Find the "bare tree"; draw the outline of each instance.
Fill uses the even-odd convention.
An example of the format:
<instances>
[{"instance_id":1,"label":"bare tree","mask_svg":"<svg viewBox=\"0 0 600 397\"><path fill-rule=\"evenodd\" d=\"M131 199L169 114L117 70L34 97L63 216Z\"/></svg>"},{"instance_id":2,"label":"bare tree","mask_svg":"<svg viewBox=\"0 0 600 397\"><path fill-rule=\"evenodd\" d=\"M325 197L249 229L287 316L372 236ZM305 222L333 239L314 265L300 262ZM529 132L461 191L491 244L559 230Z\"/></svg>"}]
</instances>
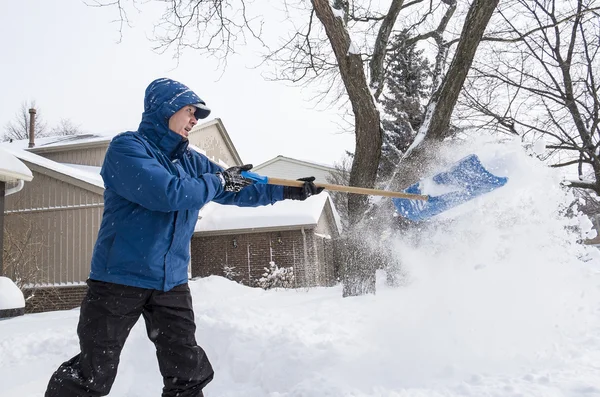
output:
<instances>
[{"instance_id":1,"label":"bare tree","mask_svg":"<svg viewBox=\"0 0 600 397\"><path fill-rule=\"evenodd\" d=\"M40 114L40 110L36 108L36 103L33 101L29 103L25 101L21 105L20 110L15 115L14 119L6 124L2 138L3 141L28 139L29 133L30 118L29 109L34 108L36 111L35 131L36 136L44 136L47 128L46 124Z\"/></svg>"},{"instance_id":2,"label":"bare tree","mask_svg":"<svg viewBox=\"0 0 600 397\"><path fill-rule=\"evenodd\" d=\"M70 119L61 119L58 125L57 125L50 130L49 136L63 136L78 135L83 133L83 131L79 125L75 125Z\"/></svg>"},{"instance_id":3,"label":"bare tree","mask_svg":"<svg viewBox=\"0 0 600 397\"><path fill-rule=\"evenodd\" d=\"M4 274L13 280L17 286L23 291L26 300L30 305L30 301L33 297L33 287L39 284L43 274L43 270L40 264L41 253L44 247L45 242L40 239L41 234L39 227L34 220L30 216L17 214L12 214L7 220L4 226L4 242L3 246L4 268Z\"/></svg>"},{"instance_id":4,"label":"bare tree","mask_svg":"<svg viewBox=\"0 0 600 397\"><path fill-rule=\"evenodd\" d=\"M514 0L499 13L501 17L499 29L502 33L485 37L488 49L482 58L474 65L473 74L463 99L463 119L469 121L469 126L476 129L497 130L520 137L527 142L544 141L547 152L541 157L548 160L555 167L577 167L578 179L570 182L571 187L588 189L600 195L600 23L600 0Z\"/></svg>"}]
</instances>

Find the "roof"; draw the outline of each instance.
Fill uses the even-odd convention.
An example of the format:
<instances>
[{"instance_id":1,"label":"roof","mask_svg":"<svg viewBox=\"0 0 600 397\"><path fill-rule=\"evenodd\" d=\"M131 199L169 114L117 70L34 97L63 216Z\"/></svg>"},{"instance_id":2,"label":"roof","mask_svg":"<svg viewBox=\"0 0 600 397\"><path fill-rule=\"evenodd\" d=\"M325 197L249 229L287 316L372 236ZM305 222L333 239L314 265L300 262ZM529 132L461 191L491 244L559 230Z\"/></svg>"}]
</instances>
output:
<instances>
[{"instance_id":1,"label":"roof","mask_svg":"<svg viewBox=\"0 0 600 397\"><path fill-rule=\"evenodd\" d=\"M78 181L77 185L92 191L101 195L104 188L104 183L99 173L80 168L81 166L76 167L56 162L26 150L14 149L6 146L2 148L22 161L29 164L31 168L44 174L48 174L58 179L70 181Z\"/></svg>"},{"instance_id":2,"label":"roof","mask_svg":"<svg viewBox=\"0 0 600 397\"><path fill-rule=\"evenodd\" d=\"M281 155L279 155L274 158L258 165L253 167L253 171L256 171L278 161L285 161L298 164L319 168L323 170L328 172L335 171L335 169L332 165L322 164L316 163L311 161L303 160L288 157Z\"/></svg>"},{"instance_id":3,"label":"roof","mask_svg":"<svg viewBox=\"0 0 600 397\"><path fill-rule=\"evenodd\" d=\"M0 148L0 181L9 182L21 180L26 181L30 181L34 178L30 169L14 155L8 151Z\"/></svg>"},{"instance_id":4,"label":"roof","mask_svg":"<svg viewBox=\"0 0 600 397\"><path fill-rule=\"evenodd\" d=\"M44 137L35 139L35 146L32 148L28 148L29 139L15 140L0 143L1 147L33 151L34 152L46 149L62 149L68 147L70 148L74 146L88 146L94 144L102 144L110 142L117 133L113 133L111 134L102 135L96 134L86 134Z\"/></svg>"},{"instance_id":5,"label":"roof","mask_svg":"<svg viewBox=\"0 0 600 397\"><path fill-rule=\"evenodd\" d=\"M304 227L310 228L316 226L324 210L329 208L334 218L334 227L341 233L341 224L339 216L331 202L331 199L327 193L323 193L311 197L304 201L283 200L270 205L255 207L240 207L229 205L223 205L212 202L204 206L200 212L200 218L196 225L195 232L223 232L230 231L249 232L268 229L293 227L297 228Z\"/></svg>"}]
</instances>

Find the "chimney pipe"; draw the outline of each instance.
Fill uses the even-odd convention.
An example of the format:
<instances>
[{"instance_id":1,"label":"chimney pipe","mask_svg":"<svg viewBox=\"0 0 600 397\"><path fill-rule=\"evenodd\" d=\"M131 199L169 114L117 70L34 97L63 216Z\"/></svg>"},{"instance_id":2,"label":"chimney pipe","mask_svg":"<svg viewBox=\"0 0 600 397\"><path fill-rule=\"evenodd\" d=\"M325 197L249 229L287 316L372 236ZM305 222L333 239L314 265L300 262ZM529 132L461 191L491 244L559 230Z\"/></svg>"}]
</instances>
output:
<instances>
[{"instance_id":1,"label":"chimney pipe","mask_svg":"<svg viewBox=\"0 0 600 397\"><path fill-rule=\"evenodd\" d=\"M30 108L29 111L30 116L29 135L29 143L28 148L33 148L35 145L35 139L34 135L35 127L35 121L36 109L34 108Z\"/></svg>"}]
</instances>

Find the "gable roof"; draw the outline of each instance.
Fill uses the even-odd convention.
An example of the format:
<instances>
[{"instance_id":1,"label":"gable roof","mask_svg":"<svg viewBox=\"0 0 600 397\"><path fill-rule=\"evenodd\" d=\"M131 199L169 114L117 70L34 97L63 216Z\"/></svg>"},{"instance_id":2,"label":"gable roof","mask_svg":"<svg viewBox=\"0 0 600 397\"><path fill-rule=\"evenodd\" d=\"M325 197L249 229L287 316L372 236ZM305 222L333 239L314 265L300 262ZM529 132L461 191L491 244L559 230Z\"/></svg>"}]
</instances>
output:
<instances>
[{"instance_id":1,"label":"gable roof","mask_svg":"<svg viewBox=\"0 0 600 397\"><path fill-rule=\"evenodd\" d=\"M18 149L14 149L10 147L4 147L2 148L27 164L31 170L41 173L88 190L98 194L103 194L104 188L104 183L99 173L97 173L60 163L54 161L26 150Z\"/></svg>"},{"instance_id":2,"label":"gable roof","mask_svg":"<svg viewBox=\"0 0 600 397\"><path fill-rule=\"evenodd\" d=\"M29 139L15 140L0 143L1 147L25 150L36 153L39 152L45 152L69 149L74 148L107 145L117 133L113 133L111 134L102 135L96 134L84 134L60 136L55 136L39 138L35 138L35 145L32 149L28 147Z\"/></svg>"},{"instance_id":3,"label":"gable roof","mask_svg":"<svg viewBox=\"0 0 600 397\"><path fill-rule=\"evenodd\" d=\"M282 155L278 155L272 159L253 167L252 171L256 171L279 161L283 161L292 163L321 169L327 172L335 171L335 168L331 165L316 163L311 161L301 160L284 156Z\"/></svg>"},{"instance_id":4,"label":"gable roof","mask_svg":"<svg viewBox=\"0 0 600 397\"><path fill-rule=\"evenodd\" d=\"M232 232L247 232L289 229L298 229L303 227L315 228L324 211L329 211L334 220L334 229L341 234L341 224L339 216L331 202L331 199L327 193L323 193L311 197L304 201L283 200L270 205L255 207L240 207L229 205L223 205L212 202L204 206L200 212L200 218L195 227L195 233L212 234Z\"/></svg>"}]
</instances>

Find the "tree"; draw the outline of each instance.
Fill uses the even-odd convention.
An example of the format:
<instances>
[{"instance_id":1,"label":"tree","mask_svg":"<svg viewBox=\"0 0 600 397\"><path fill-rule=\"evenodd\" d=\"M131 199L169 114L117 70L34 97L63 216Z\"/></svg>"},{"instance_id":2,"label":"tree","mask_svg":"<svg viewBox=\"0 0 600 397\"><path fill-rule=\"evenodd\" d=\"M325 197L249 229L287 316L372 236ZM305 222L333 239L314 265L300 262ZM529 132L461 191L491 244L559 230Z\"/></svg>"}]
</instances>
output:
<instances>
[{"instance_id":1,"label":"tree","mask_svg":"<svg viewBox=\"0 0 600 397\"><path fill-rule=\"evenodd\" d=\"M478 130L498 130L531 143L542 140L545 144L546 153L541 156L555 167L577 167L578 179L568 183L572 187L592 190L596 195L600 194L600 36L598 32L600 0L518 0L511 2L511 7L502 9L499 30L502 34L490 35L484 38L490 47L474 66L474 72L463 99L463 118L469 121L469 127Z\"/></svg>"},{"instance_id":2,"label":"tree","mask_svg":"<svg viewBox=\"0 0 600 397\"><path fill-rule=\"evenodd\" d=\"M392 44L393 50L388 53L388 71L385 78L387 92L383 92L380 102L384 113L382 120L382 126L384 133L383 139L382 156L379 169L379 180L388 180L400 162L402 156L413 142L417 131L422 124L424 113L423 101L429 98L431 85L432 71L429 61L423 56L423 49L417 49L416 44L404 45L408 37L404 34L399 34L394 37Z\"/></svg>"},{"instance_id":3,"label":"tree","mask_svg":"<svg viewBox=\"0 0 600 397\"><path fill-rule=\"evenodd\" d=\"M41 111L36 106L35 100L29 103L23 101L19 112L15 114L14 120L6 124L2 141L15 140L23 140L29 139L29 134L30 118L29 109L36 109L34 131L35 137L38 138L50 136L62 136L83 134L83 132L80 126L75 124L69 119L61 119L57 125L53 127L48 131L47 123L43 120Z\"/></svg>"},{"instance_id":4,"label":"tree","mask_svg":"<svg viewBox=\"0 0 600 397\"><path fill-rule=\"evenodd\" d=\"M75 125L70 119L60 119L59 124L52 128L48 136L63 136L78 135L83 133L83 131L79 125Z\"/></svg>"},{"instance_id":5,"label":"tree","mask_svg":"<svg viewBox=\"0 0 600 397\"><path fill-rule=\"evenodd\" d=\"M268 50L265 60L278 66L276 78L294 82L319 83L325 87L324 94L339 100L347 100L352 111L356 145L350 175L349 183L354 186L372 188L375 184L380 161L383 140L380 116L376 102L384 89L385 63L391 34L396 28L409 34L414 42L432 39L437 45L435 64L434 94L426 112L427 128L421 127L417 139L402 158L416 173L422 169L414 166L421 159L425 158L431 142L440 143L447 134L450 117L480 39L498 0L475 0L469 5L462 33L455 41L456 51L447 75L443 75L450 46L444 34L457 8L457 0L411 0L393 0L388 8L378 7L370 2L336 0L330 5L329 0L314 0L282 3L289 16L286 21L290 23L288 38L271 49L266 41L264 12L243 1L237 3L227 0L216 2L170 0L159 2L165 6L163 16L157 24L157 50L173 48L177 57L186 47L224 60L235 51L238 44L253 38ZM368 258L375 258L364 239L371 226L365 216L372 205L366 196L348 195L349 225L345 247L356 252L348 252L347 271L348 278L344 280L344 296L375 292L375 263ZM94 6L115 6L118 10L122 26L129 23L125 0L113 1L98 0ZM140 6L135 0L130 0L130 6ZM406 13L405 18L400 18L401 11Z\"/></svg>"},{"instance_id":6,"label":"tree","mask_svg":"<svg viewBox=\"0 0 600 397\"><path fill-rule=\"evenodd\" d=\"M20 110L15 115L14 120L7 123L4 129L3 141L12 140L17 140L28 139L29 135L30 118L29 109L36 109L34 132L36 136L44 136L47 127L45 122L44 122L39 109L37 109L35 101L30 102L29 105L26 101L21 104Z\"/></svg>"}]
</instances>

